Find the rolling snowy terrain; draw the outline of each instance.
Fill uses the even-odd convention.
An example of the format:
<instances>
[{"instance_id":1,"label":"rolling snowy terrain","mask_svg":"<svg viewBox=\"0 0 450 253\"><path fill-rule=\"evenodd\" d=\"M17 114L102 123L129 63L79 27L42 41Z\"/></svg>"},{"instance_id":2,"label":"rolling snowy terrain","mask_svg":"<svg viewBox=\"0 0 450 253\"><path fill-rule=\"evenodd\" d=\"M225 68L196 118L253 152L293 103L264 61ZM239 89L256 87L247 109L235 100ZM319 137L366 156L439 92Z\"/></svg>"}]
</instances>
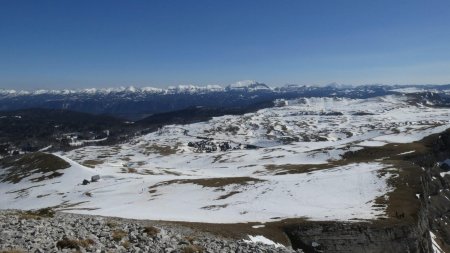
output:
<instances>
[{"instance_id":1,"label":"rolling snowy terrain","mask_svg":"<svg viewBox=\"0 0 450 253\"><path fill-rule=\"evenodd\" d=\"M352 221L382 218L386 216L386 205L380 205L380 199L386 199L395 186L389 184L389 180L398 176L399 171L394 164L387 162L390 157L417 152L413 148L392 153L388 157L355 161L342 159L348 152L395 143L410 143L450 128L450 110L419 103L412 97L404 95L389 95L365 99L333 98L305 98L276 101L277 106L242 115L216 117L209 121L185 125L169 125L149 134L137 137L126 143L109 146L86 146L66 152L55 153L56 158L67 164L66 169L58 170L58 176L48 172L36 173L15 178L8 177L7 170L3 170L0 187L1 209L32 209L52 206L70 212L143 219L223 223L276 221L291 218L303 218L313 220L329 220ZM100 175L100 180L86 185L81 184L84 179L90 180L93 175Z\"/></svg>"}]
</instances>

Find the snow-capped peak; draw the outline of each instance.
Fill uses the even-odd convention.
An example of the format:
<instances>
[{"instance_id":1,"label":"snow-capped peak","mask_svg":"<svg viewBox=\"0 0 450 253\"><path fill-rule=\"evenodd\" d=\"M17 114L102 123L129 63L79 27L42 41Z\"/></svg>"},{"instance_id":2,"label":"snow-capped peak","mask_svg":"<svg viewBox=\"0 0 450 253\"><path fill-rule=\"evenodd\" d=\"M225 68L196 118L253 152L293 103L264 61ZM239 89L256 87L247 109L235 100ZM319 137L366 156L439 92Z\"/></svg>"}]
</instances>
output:
<instances>
[{"instance_id":1,"label":"snow-capped peak","mask_svg":"<svg viewBox=\"0 0 450 253\"><path fill-rule=\"evenodd\" d=\"M134 86L130 86L126 88L126 91L129 92L133 93L137 91L135 87Z\"/></svg>"},{"instance_id":2,"label":"snow-capped peak","mask_svg":"<svg viewBox=\"0 0 450 253\"><path fill-rule=\"evenodd\" d=\"M229 85L230 88L243 88L248 87L252 85L257 84L257 82L253 80L241 80L243 81L238 81L234 83Z\"/></svg>"},{"instance_id":3,"label":"snow-capped peak","mask_svg":"<svg viewBox=\"0 0 450 253\"><path fill-rule=\"evenodd\" d=\"M249 91L258 90L271 90L271 88L265 84L264 83L260 83L256 81L252 80L242 80L244 81L239 81L235 83L231 84L226 88L229 90L245 90Z\"/></svg>"},{"instance_id":4,"label":"snow-capped peak","mask_svg":"<svg viewBox=\"0 0 450 253\"><path fill-rule=\"evenodd\" d=\"M335 82L331 82L333 83L330 83L324 86L327 87L340 89L347 88L351 88L354 86L352 85L346 84L342 84Z\"/></svg>"}]
</instances>

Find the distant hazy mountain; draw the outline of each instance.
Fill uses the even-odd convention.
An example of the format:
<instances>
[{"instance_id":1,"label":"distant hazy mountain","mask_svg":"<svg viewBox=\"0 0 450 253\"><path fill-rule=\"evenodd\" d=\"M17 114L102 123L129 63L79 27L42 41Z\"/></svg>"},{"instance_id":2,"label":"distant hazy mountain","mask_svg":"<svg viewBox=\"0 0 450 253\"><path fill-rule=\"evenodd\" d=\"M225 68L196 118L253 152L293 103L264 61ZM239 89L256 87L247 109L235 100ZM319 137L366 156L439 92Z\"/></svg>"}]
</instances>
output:
<instances>
[{"instance_id":1,"label":"distant hazy mountain","mask_svg":"<svg viewBox=\"0 0 450 253\"><path fill-rule=\"evenodd\" d=\"M329 97L336 96L354 98L364 98L384 95L396 92L408 91L407 89L439 90L450 90L450 85L438 86L427 85L423 86L390 86L376 85L356 86L340 85L335 83L321 87L291 84L273 88L265 84L254 81L240 81L224 88L217 85L200 86L188 85L182 85L165 89L160 88L146 87L138 88L132 87L72 90L40 90L30 91L0 90L0 111L6 111L33 108L61 109L98 114L105 114L129 120L138 120L154 114L175 111L195 106L200 106L220 108L228 108L241 107L282 98L287 99L299 97Z\"/></svg>"}]
</instances>

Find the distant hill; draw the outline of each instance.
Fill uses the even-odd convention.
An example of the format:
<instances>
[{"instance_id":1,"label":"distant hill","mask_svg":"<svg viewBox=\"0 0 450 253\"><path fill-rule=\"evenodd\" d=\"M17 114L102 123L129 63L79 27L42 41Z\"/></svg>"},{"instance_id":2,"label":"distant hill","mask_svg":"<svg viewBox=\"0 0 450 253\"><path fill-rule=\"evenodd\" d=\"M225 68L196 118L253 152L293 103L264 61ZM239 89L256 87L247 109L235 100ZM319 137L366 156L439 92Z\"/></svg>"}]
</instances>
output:
<instances>
[{"instance_id":1,"label":"distant hill","mask_svg":"<svg viewBox=\"0 0 450 253\"><path fill-rule=\"evenodd\" d=\"M240 107L232 107L226 108L212 107L194 106L184 109L176 111L164 113L156 114L145 118L136 122L137 125L147 126L152 125L182 124L188 124L198 122L206 121L211 119L212 117L216 117L226 115L238 115L256 111L263 108L271 107L274 105L272 101L266 101L258 103Z\"/></svg>"},{"instance_id":2,"label":"distant hill","mask_svg":"<svg viewBox=\"0 0 450 253\"><path fill-rule=\"evenodd\" d=\"M86 113L64 110L35 108L29 109L0 112L0 144L4 146L7 145L13 145L24 151L36 151L47 146L61 147L69 145L70 138L75 139L97 140L104 138L114 139L127 133L127 124L121 120L109 116L101 115L94 115Z\"/></svg>"},{"instance_id":3,"label":"distant hill","mask_svg":"<svg viewBox=\"0 0 450 253\"><path fill-rule=\"evenodd\" d=\"M13 152L35 152L43 149L60 150L65 150L84 145L109 145L124 141L136 135L152 132L165 125L172 124L185 124L209 120L213 117L225 115L237 115L272 106L272 100L240 107L225 108L207 107L190 107L180 110L152 115L136 122L131 122L105 115L98 115L67 110L35 108L10 111L0 111L0 155L7 155Z\"/></svg>"}]
</instances>

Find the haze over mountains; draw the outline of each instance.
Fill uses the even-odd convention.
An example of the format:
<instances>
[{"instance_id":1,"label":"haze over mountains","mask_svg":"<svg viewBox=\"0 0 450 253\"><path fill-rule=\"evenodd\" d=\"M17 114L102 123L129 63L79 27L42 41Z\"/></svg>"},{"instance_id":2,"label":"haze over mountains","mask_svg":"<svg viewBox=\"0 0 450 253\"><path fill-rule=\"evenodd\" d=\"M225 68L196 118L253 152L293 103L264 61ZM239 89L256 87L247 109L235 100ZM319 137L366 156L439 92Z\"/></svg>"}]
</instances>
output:
<instances>
[{"instance_id":1,"label":"haze over mountains","mask_svg":"<svg viewBox=\"0 0 450 253\"><path fill-rule=\"evenodd\" d=\"M153 114L179 110L194 106L202 106L220 108L229 108L247 106L254 104L272 101L279 98L289 99L301 96L308 97L339 96L354 98L364 98L382 95L391 94L397 90L407 88L416 90L441 91L450 90L450 85L420 85L398 86L373 85L351 86L332 84L322 87L290 84L285 86L272 88L268 85L254 81L241 81L224 88L216 85L212 86L196 86L190 85L186 86L170 87L166 89L145 87L141 88L132 87L71 90L40 90L30 91L0 90L0 111L33 108L64 109L95 114L105 114L133 121L142 119Z\"/></svg>"}]
</instances>

